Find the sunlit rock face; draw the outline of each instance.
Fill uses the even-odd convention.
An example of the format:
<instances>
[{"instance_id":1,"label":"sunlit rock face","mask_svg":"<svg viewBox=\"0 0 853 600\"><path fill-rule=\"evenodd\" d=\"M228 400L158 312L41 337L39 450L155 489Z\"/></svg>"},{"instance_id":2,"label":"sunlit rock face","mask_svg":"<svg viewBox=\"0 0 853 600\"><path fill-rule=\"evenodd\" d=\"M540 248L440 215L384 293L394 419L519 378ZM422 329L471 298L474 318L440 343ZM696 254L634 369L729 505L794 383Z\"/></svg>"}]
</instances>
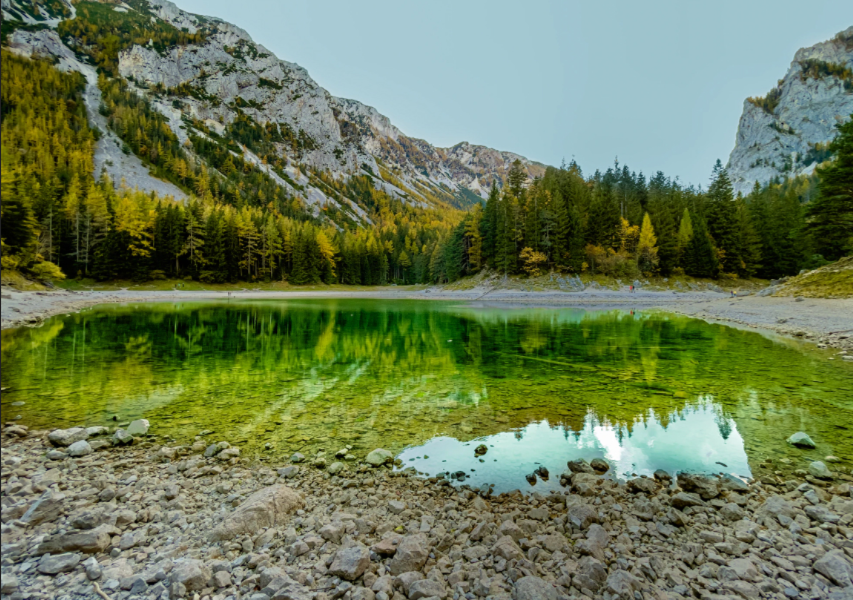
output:
<instances>
[{"instance_id":1,"label":"sunlit rock face","mask_svg":"<svg viewBox=\"0 0 853 600\"><path fill-rule=\"evenodd\" d=\"M757 181L762 186L774 178L811 173L825 156L821 151L822 145L834 139L837 133L836 126L850 118L853 108L853 27L848 27L832 39L798 50L785 76L765 98L764 106L759 106L749 99L745 100L738 128L736 142L729 159L728 167L735 191L745 194L749 193Z\"/></svg>"}]
</instances>

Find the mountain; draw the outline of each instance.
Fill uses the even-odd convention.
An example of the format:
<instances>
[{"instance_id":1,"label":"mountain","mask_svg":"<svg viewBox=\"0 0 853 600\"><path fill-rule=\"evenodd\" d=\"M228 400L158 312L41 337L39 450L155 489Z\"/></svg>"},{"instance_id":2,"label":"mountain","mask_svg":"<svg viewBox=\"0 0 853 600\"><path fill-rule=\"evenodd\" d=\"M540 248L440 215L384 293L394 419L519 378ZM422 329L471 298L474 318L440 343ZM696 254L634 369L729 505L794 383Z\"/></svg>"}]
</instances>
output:
<instances>
[{"instance_id":1,"label":"mountain","mask_svg":"<svg viewBox=\"0 0 853 600\"><path fill-rule=\"evenodd\" d=\"M318 178L320 173L338 182L356 175L370 174L376 187L401 200L427 207L467 207L487 196L494 183L502 184L512 162L520 159L530 178L544 174L545 166L518 155L464 142L449 148L438 148L423 140L406 136L376 109L354 100L335 97L314 81L303 67L280 59L238 27L219 19L186 13L167 0L134 0L106 2L55 0L2 0L4 27L8 47L19 54L48 56L58 61L61 69L81 72L87 77L86 102L92 122L106 133L97 143L95 172L105 169L116 182L123 177L129 186L184 197L184 190L150 175L139 158L129 155L99 112L103 101L96 67L127 85L130 91L148 100L194 160L207 161L198 148L198 140L214 144L262 170L274 183L301 200L315 216L328 207L356 223L367 221L363 200L335 193ZM104 44L107 35L115 36L109 45Z\"/></svg>"},{"instance_id":2,"label":"mountain","mask_svg":"<svg viewBox=\"0 0 853 600\"><path fill-rule=\"evenodd\" d=\"M785 76L765 97L745 99L738 129L736 143L729 159L728 170L736 192L748 194L756 182L762 185L778 178L811 173L818 164L829 157L825 146L837 135L836 125L848 119L853 111L853 27L849 27L830 40L798 50Z\"/></svg>"}]
</instances>

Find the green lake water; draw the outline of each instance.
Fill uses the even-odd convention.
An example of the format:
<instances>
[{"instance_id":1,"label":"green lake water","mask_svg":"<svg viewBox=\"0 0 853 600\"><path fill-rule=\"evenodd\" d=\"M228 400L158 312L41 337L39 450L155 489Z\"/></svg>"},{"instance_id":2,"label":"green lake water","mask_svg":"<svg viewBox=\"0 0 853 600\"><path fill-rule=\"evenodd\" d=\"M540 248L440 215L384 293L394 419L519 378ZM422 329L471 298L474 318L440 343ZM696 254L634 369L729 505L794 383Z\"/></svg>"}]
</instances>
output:
<instances>
[{"instance_id":1,"label":"green lake water","mask_svg":"<svg viewBox=\"0 0 853 600\"><path fill-rule=\"evenodd\" d=\"M284 458L298 450L310 458L323 450L330 463L336 451L350 444L356 457L382 446L422 473L466 471L469 485L494 484L496 491L531 488L523 476L543 464L552 472L549 481L538 481L533 489L555 488L568 459L603 457L610 460L618 477L652 473L655 469L724 472L751 477L806 467L809 461L835 454L844 462L830 466L850 471L853 447L853 365L828 360L829 354L746 331L664 313L494 307L423 301L340 300L293 300L109 305L50 319L38 327L2 331L2 408L4 421L20 415L20 423L39 429L150 419L153 432L169 443L189 443L203 430L214 431L206 439L235 443L249 456ZM819 447L811 452L788 447L784 439L797 430L808 431ZM490 450L477 458L473 449L483 442ZM758 466L768 457L774 461L771 470Z\"/></svg>"}]
</instances>

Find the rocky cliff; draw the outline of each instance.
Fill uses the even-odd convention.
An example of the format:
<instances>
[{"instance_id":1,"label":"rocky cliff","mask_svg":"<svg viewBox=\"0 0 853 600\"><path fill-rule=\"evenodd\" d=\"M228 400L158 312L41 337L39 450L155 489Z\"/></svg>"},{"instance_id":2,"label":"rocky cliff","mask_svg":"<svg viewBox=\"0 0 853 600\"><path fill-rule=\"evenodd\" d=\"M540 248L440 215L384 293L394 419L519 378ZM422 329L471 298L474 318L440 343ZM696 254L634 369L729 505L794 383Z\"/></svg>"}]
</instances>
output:
<instances>
[{"instance_id":1,"label":"rocky cliff","mask_svg":"<svg viewBox=\"0 0 853 600\"><path fill-rule=\"evenodd\" d=\"M157 49L153 44L128 46L118 54L118 73L166 117L178 138L190 148L189 134L206 136L226 134L228 125L245 116L263 128L273 127L279 133L274 158L282 160L285 179L270 168L267 172L278 184L299 196L317 213L321 205L335 205L358 221L365 217L362 208L349 200L331 196L308 174L321 171L338 179L366 173L374 177L375 185L406 201L424 205L439 203L463 206L486 196L493 184L502 182L512 162L520 159L531 177L543 174L545 167L518 155L464 142L450 148L437 148L425 141L406 136L378 111L355 100L334 97L310 77L303 67L280 59L262 45L256 44L244 30L218 19L186 13L167 0L131 0L111 3L110 20L122 20L135 12L191 34L202 33L204 42ZM80 70L90 78L89 94L97 94L92 67L69 51L87 42L80 39L60 39L53 30L17 31L9 36L8 43L16 52L62 57L62 68ZM4 18L32 23L28 1L2 0ZM44 12L43 24L53 28L63 18L74 18L74 9L69 3L66 10L45 10L38 1L35 8ZM267 163L244 146L244 158L260 166ZM136 178L135 184L145 189L157 189ZM46 4L61 6L65 0L52 0ZM202 123L204 131L192 125Z\"/></svg>"},{"instance_id":2,"label":"rocky cliff","mask_svg":"<svg viewBox=\"0 0 853 600\"><path fill-rule=\"evenodd\" d=\"M763 185L775 178L811 173L820 162L829 158L826 146L837 134L836 125L848 119L853 111L853 27L849 27L830 40L798 50L785 76L765 97L745 99L737 133L736 144L730 156L728 167L736 192L748 193L756 182Z\"/></svg>"}]
</instances>

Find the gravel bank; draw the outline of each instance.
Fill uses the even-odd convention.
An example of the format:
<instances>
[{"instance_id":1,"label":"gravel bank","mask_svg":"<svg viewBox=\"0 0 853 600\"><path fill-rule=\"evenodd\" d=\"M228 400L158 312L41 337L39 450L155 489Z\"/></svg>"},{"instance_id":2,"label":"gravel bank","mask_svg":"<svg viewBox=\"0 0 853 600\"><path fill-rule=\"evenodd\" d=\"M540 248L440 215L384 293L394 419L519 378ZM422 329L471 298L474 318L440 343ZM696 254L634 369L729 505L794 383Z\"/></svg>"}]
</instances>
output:
<instances>
[{"instance_id":1,"label":"gravel bank","mask_svg":"<svg viewBox=\"0 0 853 600\"><path fill-rule=\"evenodd\" d=\"M626 599L737 598L753 599L850 598L853 591L853 505L848 474L828 473L822 462L813 468L821 480L804 473L790 482L771 475L753 483L730 477L680 475L674 483L666 474L620 482L606 477L606 463L570 463L562 491L546 495L513 493L494 496L451 485L448 479L423 479L392 469L381 452L355 458L345 448L293 464L277 458L250 464L242 461L239 449L199 435L190 446L165 446L138 421L126 430L137 433L132 440L101 428L66 430L50 435L9 424L3 431L2 508L2 596L15 599L65 598L251 600L417 600L422 598L520 600L578 598Z\"/></svg>"},{"instance_id":2,"label":"gravel bank","mask_svg":"<svg viewBox=\"0 0 853 600\"><path fill-rule=\"evenodd\" d=\"M453 300L486 305L506 305L548 307L577 307L589 309L658 309L712 321L730 323L807 341L823 347L837 348L850 352L853 348L853 299L805 299L752 296L730 298L727 294L712 291L668 292L640 290L636 292L586 289L582 292L530 292L482 287L469 290L446 290L439 287L416 290L409 288L386 287L371 291L312 291L276 292L258 291L234 292L230 297L244 299L349 298ZM3 328L37 323L48 317L103 303L221 299L229 298L227 292L142 291L84 292L55 291L45 292L20 292L4 287L0 312Z\"/></svg>"}]
</instances>

